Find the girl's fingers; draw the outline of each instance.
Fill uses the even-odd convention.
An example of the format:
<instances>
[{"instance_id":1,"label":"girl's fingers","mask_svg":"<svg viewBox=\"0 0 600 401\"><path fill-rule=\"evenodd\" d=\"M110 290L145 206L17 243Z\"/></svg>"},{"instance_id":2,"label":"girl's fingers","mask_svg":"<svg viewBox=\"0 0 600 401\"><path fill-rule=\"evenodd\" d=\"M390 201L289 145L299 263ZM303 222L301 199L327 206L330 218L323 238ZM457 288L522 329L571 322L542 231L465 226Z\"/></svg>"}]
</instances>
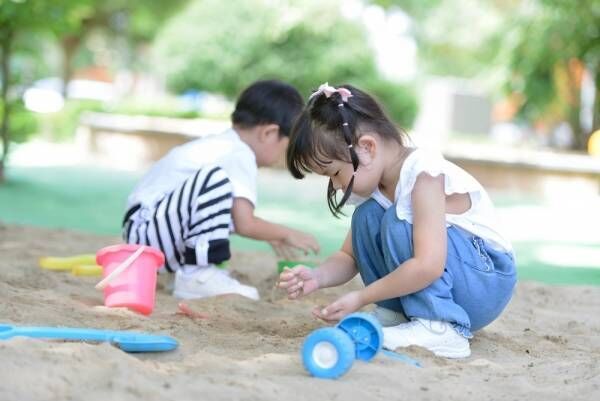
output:
<instances>
[{"instance_id":1,"label":"girl's fingers","mask_svg":"<svg viewBox=\"0 0 600 401\"><path fill-rule=\"evenodd\" d=\"M339 320L339 317L342 312L342 309L335 307L328 307L326 313L323 314L329 319L332 320Z\"/></svg>"},{"instance_id":2,"label":"girl's fingers","mask_svg":"<svg viewBox=\"0 0 600 401\"><path fill-rule=\"evenodd\" d=\"M313 315L325 321L329 321L330 319L329 312L326 307L320 306L313 308Z\"/></svg>"},{"instance_id":3,"label":"girl's fingers","mask_svg":"<svg viewBox=\"0 0 600 401\"><path fill-rule=\"evenodd\" d=\"M330 319L337 315L343 309L342 305L341 305L336 302L334 302L321 310L321 314L329 319Z\"/></svg>"},{"instance_id":4,"label":"girl's fingers","mask_svg":"<svg viewBox=\"0 0 600 401\"><path fill-rule=\"evenodd\" d=\"M313 313L314 316L319 319L327 323L333 323L338 321L340 319L332 319L326 316L324 316L317 314Z\"/></svg>"},{"instance_id":5,"label":"girl's fingers","mask_svg":"<svg viewBox=\"0 0 600 401\"><path fill-rule=\"evenodd\" d=\"M312 312L313 316L317 317L318 318L322 319L321 312L322 307L316 306L318 307L313 308Z\"/></svg>"},{"instance_id":6,"label":"girl's fingers","mask_svg":"<svg viewBox=\"0 0 600 401\"><path fill-rule=\"evenodd\" d=\"M314 315L318 318L328 323L336 322L340 320L341 311L338 311L332 312L331 307L331 305L325 308L315 308L313 311L313 315Z\"/></svg>"},{"instance_id":7,"label":"girl's fingers","mask_svg":"<svg viewBox=\"0 0 600 401\"><path fill-rule=\"evenodd\" d=\"M327 321L333 323L333 322L337 322L340 320L341 320L342 313L339 312L331 316L329 316L327 317Z\"/></svg>"},{"instance_id":8,"label":"girl's fingers","mask_svg":"<svg viewBox=\"0 0 600 401\"><path fill-rule=\"evenodd\" d=\"M298 280L294 277L293 279L289 280L282 280L280 279L278 286L283 289L288 289L292 286L296 285L298 282Z\"/></svg>"},{"instance_id":9,"label":"girl's fingers","mask_svg":"<svg viewBox=\"0 0 600 401\"><path fill-rule=\"evenodd\" d=\"M281 281L288 281L295 280L299 277L299 273L296 269L296 268L291 269L287 267L285 267L281 274L280 272L279 279Z\"/></svg>"},{"instance_id":10,"label":"girl's fingers","mask_svg":"<svg viewBox=\"0 0 600 401\"><path fill-rule=\"evenodd\" d=\"M288 292L292 292L301 291L301 290L303 287L303 281L300 281L295 284L289 287L288 288Z\"/></svg>"},{"instance_id":11,"label":"girl's fingers","mask_svg":"<svg viewBox=\"0 0 600 401\"><path fill-rule=\"evenodd\" d=\"M288 280L294 278L296 274L294 270L289 269L289 267L285 267L285 268L280 275L280 278L283 279Z\"/></svg>"},{"instance_id":12,"label":"girl's fingers","mask_svg":"<svg viewBox=\"0 0 600 401\"><path fill-rule=\"evenodd\" d=\"M284 272L280 274L279 279L281 281L289 281L295 279L295 275L291 272Z\"/></svg>"}]
</instances>

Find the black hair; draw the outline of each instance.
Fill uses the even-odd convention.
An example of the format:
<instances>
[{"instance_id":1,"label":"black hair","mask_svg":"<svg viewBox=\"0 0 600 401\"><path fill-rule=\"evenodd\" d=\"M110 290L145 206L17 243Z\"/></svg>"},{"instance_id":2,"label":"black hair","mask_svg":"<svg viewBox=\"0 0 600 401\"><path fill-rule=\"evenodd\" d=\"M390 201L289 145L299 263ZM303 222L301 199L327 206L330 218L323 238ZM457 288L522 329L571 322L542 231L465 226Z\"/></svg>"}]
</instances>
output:
<instances>
[{"instance_id":1,"label":"black hair","mask_svg":"<svg viewBox=\"0 0 600 401\"><path fill-rule=\"evenodd\" d=\"M305 108L297 119L290 136L290 142L287 149L287 166L292 175L296 178L301 179L316 165L324 168L334 160L340 160L352 163L355 173L358 167L358 157L354 148L363 132L368 131L377 133L385 140L392 140L402 145L405 144L406 133L397 127L386 114L378 102L371 96L357 88L350 85L342 85L337 88L344 88L350 91L351 96L344 100L339 92L335 92L328 98L325 93L319 93L310 99ZM339 217L341 209L351 195L354 180L353 176L341 200L337 202L335 190L331 179L328 184L327 199L329 208L334 216Z\"/></svg>"},{"instance_id":2,"label":"black hair","mask_svg":"<svg viewBox=\"0 0 600 401\"><path fill-rule=\"evenodd\" d=\"M279 136L290 136L291 128L295 120L300 113L304 104L303 100L300 94L293 86L277 80L262 80L253 83L242 92L237 100L234 111L231 116L231 120L234 125L238 125L245 128L250 128L264 124L277 124L279 127Z\"/></svg>"}]
</instances>

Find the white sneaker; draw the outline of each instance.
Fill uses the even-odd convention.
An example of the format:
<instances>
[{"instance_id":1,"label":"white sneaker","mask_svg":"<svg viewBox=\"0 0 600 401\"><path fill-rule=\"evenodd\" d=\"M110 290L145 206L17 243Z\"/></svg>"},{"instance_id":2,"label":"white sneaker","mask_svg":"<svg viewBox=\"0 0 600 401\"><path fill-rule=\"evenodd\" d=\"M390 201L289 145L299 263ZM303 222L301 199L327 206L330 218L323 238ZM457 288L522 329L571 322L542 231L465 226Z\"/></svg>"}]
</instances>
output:
<instances>
[{"instance_id":1,"label":"white sneaker","mask_svg":"<svg viewBox=\"0 0 600 401\"><path fill-rule=\"evenodd\" d=\"M471 353L468 339L462 336L454 329L450 323L441 321L434 321L418 318L410 322L391 327L383 327L384 339L383 347L392 351L399 347L419 346L427 349L432 352L437 356L449 358L467 358Z\"/></svg>"},{"instance_id":2,"label":"white sneaker","mask_svg":"<svg viewBox=\"0 0 600 401\"><path fill-rule=\"evenodd\" d=\"M209 297L226 294L238 294L254 300L259 300L259 295L256 288L242 284L233 278L229 276L228 272L218 268L213 265L205 267L200 267L189 272L189 269L180 269L176 271L173 295L178 298L187 299L193 299Z\"/></svg>"},{"instance_id":3,"label":"white sneaker","mask_svg":"<svg viewBox=\"0 0 600 401\"><path fill-rule=\"evenodd\" d=\"M376 318L383 327L397 326L399 324L408 322L408 320L403 313L379 306L378 306L369 313Z\"/></svg>"}]
</instances>

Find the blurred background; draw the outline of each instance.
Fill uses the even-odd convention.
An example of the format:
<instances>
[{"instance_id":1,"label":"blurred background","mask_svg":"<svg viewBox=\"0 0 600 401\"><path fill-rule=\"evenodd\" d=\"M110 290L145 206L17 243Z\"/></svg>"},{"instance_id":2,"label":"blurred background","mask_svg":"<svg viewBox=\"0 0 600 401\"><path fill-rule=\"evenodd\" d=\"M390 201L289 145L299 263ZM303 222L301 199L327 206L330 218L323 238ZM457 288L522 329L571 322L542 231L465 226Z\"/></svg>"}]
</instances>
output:
<instances>
[{"instance_id":1,"label":"blurred background","mask_svg":"<svg viewBox=\"0 0 600 401\"><path fill-rule=\"evenodd\" d=\"M293 83L306 98L321 83L350 83L376 95L399 126L407 130L416 146L434 147L478 178L493 196L506 232L515 245L521 277L552 283L600 283L600 1L590 0L85 0L0 0L0 222L79 230L118 236L126 197L145 169L175 145L226 128L236 95L256 79L277 78ZM311 176L303 182L292 179L283 166L260 172L258 215L316 233L324 249L319 259L339 247L349 226L348 218L336 219L330 216L325 201L326 180ZM269 250L263 243L236 238L236 250Z\"/></svg>"}]
</instances>

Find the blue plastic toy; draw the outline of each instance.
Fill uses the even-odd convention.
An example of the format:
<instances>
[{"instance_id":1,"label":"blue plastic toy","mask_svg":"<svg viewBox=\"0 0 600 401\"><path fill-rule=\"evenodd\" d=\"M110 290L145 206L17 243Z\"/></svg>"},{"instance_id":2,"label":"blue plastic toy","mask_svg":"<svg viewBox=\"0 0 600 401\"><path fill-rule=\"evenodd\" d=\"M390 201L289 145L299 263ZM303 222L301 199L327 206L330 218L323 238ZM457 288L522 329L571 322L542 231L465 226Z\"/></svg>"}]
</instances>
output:
<instances>
[{"instance_id":1,"label":"blue plastic toy","mask_svg":"<svg viewBox=\"0 0 600 401\"><path fill-rule=\"evenodd\" d=\"M355 345L351 338L344 332L336 328L329 327L315 330L306 339L302 348L302 358L305 369L311 374L316 377L328 379L334 379L340 377L348 371L354 362L356 349Z\"/></svg>"},{"instance_id":2,"label":"blue plastic toy","mask_svg":"<svg viewBox=\"0 0 600 401\"><path fill-rule=\"evenodd\" d=\"M364 313L354 313L347 316L334 327L316 329L305 339L301 351L303 365L310 374L318 378L335 379L345 374L351 367L355 359L369 361L373 359L381 349L383 344L383 332L380 324L374 316ZM398 354L394 358L417 367L421 366L418 362L404 355ZM392 357L393 352L387 350L384 354Z\"/></svg>"},{"instance_id":3,"label":"blue plastic toy","mask_svg":"<svg viewBox=\"0 0 600 401\"><path fill-rule=\"evenodd\" d=\"M374 358L381 349L383 344L383 332L380 324L374 316L364 313L355 313L349 315L339 322L336 327L344 332L351 338L355 345L355 355L357 359L368 361Z\"/></svg>"},{"instance_id":4,"label":"blue plastic toy","mask_svg":"<svg viewBox=\"0 0 600 401\"><path fill-rule=\"evenodd\" d=\"M0 340L4 340L19 336L23 337L64 340L76 341L105 342L111 343L126 352L154 352L169 351L177 348L178 343L173 337L147 334L136 332L103 330L79 328L32 327L21 327L4 324L0 324Z\"/></svg>"}]
</instances>

